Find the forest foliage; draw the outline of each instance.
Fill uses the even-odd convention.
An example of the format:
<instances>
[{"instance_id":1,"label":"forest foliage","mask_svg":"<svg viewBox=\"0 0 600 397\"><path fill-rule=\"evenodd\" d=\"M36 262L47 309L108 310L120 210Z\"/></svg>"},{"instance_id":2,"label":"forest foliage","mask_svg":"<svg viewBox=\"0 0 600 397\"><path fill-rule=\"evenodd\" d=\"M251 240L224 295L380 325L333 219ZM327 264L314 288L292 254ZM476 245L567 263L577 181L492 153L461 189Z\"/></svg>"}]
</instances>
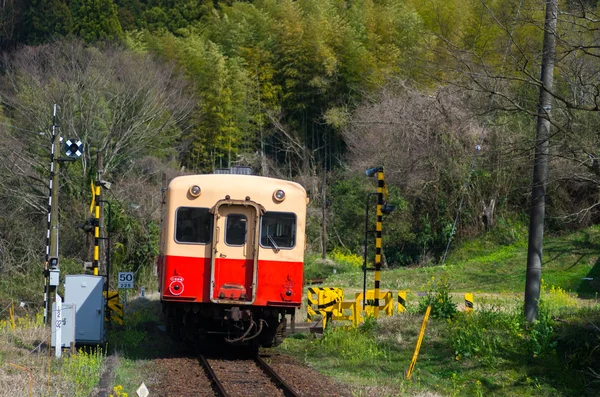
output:
<instances>
[{"instance_id":1,"label":"forest foliage","mask_svg":"<svg viewBox=\"0 0 600 397\"><path fill-rule=\"evenodd\" d=\"M49 127L52 104L58 104L61 135L82 138L86 148L81 162L64 166L61 199L63 256L77 262L88 255L84 233L77 227L85 221L90 179L94 177L96 153L104 153L106 177L116 181L113 196L116 261L125 270L150 267L155 254L161 174L172 176L180 172L210 172L216 168L238 165L251 166L257 174L294 179L305 185L311 197L308 250L322 251L322 204L325 199L328 249L363 255L364 213L375 182L363 176L365 168L384 164L391 202L399 209L385 218L384 247L388 266L436 263L445 249L456 220L459 239L487 232L501 244L520 238L528 210L543 31L544 0L356 0L266 0L244 1L168 0L5 0L0 7L0 134L9 145L3 145L0 196L5 213L0 220L0 273L39 266L44 240ZM551 181L548 187L548 228L559 232L598 221L599 94L598 9L595 1L561 0L560 7L551 148ZM320 195L326 183L326 198Z\"/></svg>"}]
</instances>

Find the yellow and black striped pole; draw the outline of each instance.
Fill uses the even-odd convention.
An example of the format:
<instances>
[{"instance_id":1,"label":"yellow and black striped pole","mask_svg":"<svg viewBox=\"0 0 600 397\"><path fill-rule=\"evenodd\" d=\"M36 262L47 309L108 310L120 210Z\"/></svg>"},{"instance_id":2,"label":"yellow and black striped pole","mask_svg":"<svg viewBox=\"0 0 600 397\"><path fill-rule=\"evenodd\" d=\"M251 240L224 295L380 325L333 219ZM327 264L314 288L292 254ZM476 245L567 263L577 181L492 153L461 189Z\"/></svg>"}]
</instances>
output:
<instances>
[{"instance_id":1,"label":"yellow and black striped pole","mask_svg":"<svg viewBox=\"0 0 600 397\"><path fill-rule=\"evenodd\" d=\"M382 226L383 214L382 209L384 197L384 185L385 187L383 167L380 167L377 173L378 183L377 192L376 229L376 233L375 248L376 246L375 259L374 298L374 313L376 318L378 318L379 310L379 296L381 275L382 255Z\"/></svg>"},{"instance_id":2,"label":"yellow and black striped pole","mask_svg":"<svg viewBox=\"0 0 600 397\"><path fill-rule=\"evenodd\" d=\"M101 192L101 187L99 183L95 188L94 196L95 200L95 218L94 241L94 248L93 269L93 273L96 277L99 273L98 271L99 265L99 251L100 229L100 214Z\"/></svg>"}]
</instances>

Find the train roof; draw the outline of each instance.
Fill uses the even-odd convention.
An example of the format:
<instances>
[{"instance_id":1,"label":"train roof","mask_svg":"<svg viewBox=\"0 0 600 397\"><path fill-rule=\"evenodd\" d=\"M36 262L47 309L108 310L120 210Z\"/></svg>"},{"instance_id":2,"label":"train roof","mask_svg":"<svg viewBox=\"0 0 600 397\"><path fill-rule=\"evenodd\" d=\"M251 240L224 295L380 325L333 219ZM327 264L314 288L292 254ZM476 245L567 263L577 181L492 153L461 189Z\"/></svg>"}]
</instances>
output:
<instances>
[{"instance_id":1,"label":"train roof","mask_svg":"<svg viewBox=\"0 0 600 397\"><path fill-rule=\"evenodd\" d=\"M270 194L277 189L284 189L288 197L297 199L301 198L306 199L307 195L303 186L296 182L280 179L250 175L228 174L199 174L197 175L188 175L175 177L169 184L168 190L173 191L188 190L191 186L198 185L203 191L222 192L229 194L233 197L233 192L238 193L243 195L247 192L262 192Z\"/></svg>"}]
</instances>

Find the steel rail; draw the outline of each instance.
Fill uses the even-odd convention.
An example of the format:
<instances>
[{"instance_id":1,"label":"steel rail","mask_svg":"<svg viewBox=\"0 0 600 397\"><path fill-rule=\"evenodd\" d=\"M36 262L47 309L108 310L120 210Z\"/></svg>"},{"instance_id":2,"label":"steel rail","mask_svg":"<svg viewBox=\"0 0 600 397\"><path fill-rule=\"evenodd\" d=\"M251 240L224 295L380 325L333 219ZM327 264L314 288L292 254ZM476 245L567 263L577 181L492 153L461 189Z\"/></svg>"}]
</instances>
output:
<instances>
[{"instance_id":1,"label":"steel rail","mask_svg":"<svg viewBox=\"0 0 600 397\"><path fill-rule=\"evenodd\" d=\"M207 372L211 381L215 387L217 393L222 397L228 397L230 396L225 389L222 384L217 377L214 371L211 366L203 355L199 353L199 359L202 365Z\"/></svg>"},{"instance_id":2,"label":"steel rail","mask_svg":"<svg viewBox=\"0 0 600 397\"><path fill-rule=\"evenodd\" d=\"M273 380L277 387L281 389L286 397L300 397L300 395L286 382L258 355L255 355L254 359L258 366Z\"/></svg>"}]
</instances>

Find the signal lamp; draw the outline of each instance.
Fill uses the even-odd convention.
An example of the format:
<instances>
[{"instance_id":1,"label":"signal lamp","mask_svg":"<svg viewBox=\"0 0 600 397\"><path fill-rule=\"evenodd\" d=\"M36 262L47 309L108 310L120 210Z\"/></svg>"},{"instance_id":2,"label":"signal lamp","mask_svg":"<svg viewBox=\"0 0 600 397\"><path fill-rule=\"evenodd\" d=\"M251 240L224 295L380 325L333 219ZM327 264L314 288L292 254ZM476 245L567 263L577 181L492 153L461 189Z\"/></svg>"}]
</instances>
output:
<instances>
[{"instance_id":1,"label":"signal lamp","mask_svg":"<svg viewBox=\"0 0 600 397\"><path fill-rule=\"evenodd\" d=\"M280 202L284 201L285 197L285 192L282 190L276 190L273 195L274 200L278 202Z\"/></svg>"},{"instance_id":2,"label":"signal lamp","mask_svg":"<svg viewBox=\"0 0 600 397\"><path fill-rule=\"evenodd\" d=\"M384 203L381 209L381 210L383 214L388 215L396 209L396 206L385 203Z\"/></svg>"},{"instance_id":3,"label":"signal lamp","mask_svg":"<svg viewBox=\"0 0 600 397\"><path fill-rule=\"evenodd\" d=\"M190 195L195 198L199 197L201 193L201 189L199 186L195 185L191 187L190 186L189 193Z\"/></svg>"},{"instance_id":4,"label":"signal lamp","mask_svg":"<svg viewBox=\"0 0 600 397\"><path fill-rule=\"evenodd\" d=\"M49 260L49 268L52 269L58 268L59 262L59 261L58 257L50 257Z\"/></svg>"},{"instance_id":5,"label":"signal lamp","mask_svg":"<svg viewBox=\"0 0 600 397\"><path fill-rule=\"evenodd\" d=\"M383 167L381 166L377 167L375 167L367 169L366 172L366 176L369 177L373 177L379 172L383 171Z\"/></svg>"}]
</instances>

